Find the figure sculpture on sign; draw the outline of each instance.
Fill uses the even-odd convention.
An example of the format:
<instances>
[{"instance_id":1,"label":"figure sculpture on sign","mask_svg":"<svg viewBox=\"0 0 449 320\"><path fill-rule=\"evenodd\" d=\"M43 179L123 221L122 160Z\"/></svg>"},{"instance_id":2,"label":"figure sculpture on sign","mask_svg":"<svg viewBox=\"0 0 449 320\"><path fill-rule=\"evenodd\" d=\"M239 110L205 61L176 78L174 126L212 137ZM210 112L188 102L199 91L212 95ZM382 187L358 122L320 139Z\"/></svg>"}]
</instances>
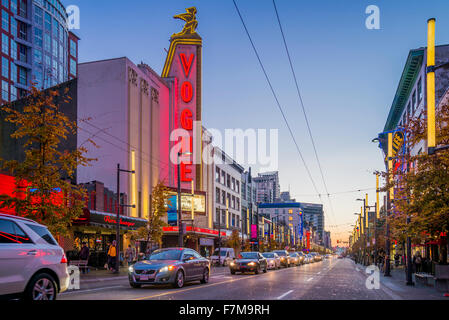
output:
<instances>
[{"instance_id":1,"label":"figure sculpture on sign","mask_svg":"<svg viewBox=\"0 0 449 320\"><path fill-rule=\"evenodd\" d=\"M174 16L175 19L180 19L186 22L183 29L180 33L173 34L172 38L187 35L191 35L196 34L196 29L198 25L196 18L197 9L195 7L191 7L186 9L187 13L185 13Z\"/></svg>"}]
</instances>

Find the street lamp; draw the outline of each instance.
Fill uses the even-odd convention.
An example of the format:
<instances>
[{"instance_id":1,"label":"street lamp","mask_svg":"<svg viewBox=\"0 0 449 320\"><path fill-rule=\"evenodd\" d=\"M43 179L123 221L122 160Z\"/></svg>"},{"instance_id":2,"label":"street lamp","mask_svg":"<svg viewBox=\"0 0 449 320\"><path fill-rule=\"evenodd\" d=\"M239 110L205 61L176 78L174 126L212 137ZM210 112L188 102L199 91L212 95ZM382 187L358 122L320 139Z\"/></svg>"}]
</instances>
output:
<instances>
[{"instance_id":1,"label":"street lamp","mask_svg":"<svg viewBox=\"0 0 449 320\"><path fill-rule=\"evenodd\" d=\"M120 169L120 164L117 164L117 202L116 223L116 269L114 273L119 273L120 263L120 211L122 207L127 207L136 208L136 204L130 205L121 204L120 189L120 173L123 172L133 174L135 174L135 170L128 170Z\"/></svg>"},{"instance_id":2,"label":"street lamp","mask_svg":"<svg viewBox=\"0 0 449 320\"><path fill-rule=\"evenodd\" d=\"M366 199L356 199L356 201L363 201L364 205L363 206L363 223L361 220L361 226L365 226L366 224ZM366 231L364 227L361 229L364 230L363 235L364 248L363 251L363 264L366 265L366 261L365 263L366 257ZM360 215L362 219L362 214L360 214Z\"/></svg>"},{"instance_id":3,"label":"street lamp","mask_svg":"<svg viewBox=\"0 0 449 320\"><path fill-rule=\"evenodd\" d=\"M181 187L180 166L180 157L183 156L188 155L192 155L192 153L190 152L186 152L184 153L178 152L177 156L177 179L178 187L177 185L178 201L178 206L177 210L178 218L178 226L179 236L178 243L181 248L184 246L183 231L182 215L181 196Z\"/></svg>"}]
</instances>

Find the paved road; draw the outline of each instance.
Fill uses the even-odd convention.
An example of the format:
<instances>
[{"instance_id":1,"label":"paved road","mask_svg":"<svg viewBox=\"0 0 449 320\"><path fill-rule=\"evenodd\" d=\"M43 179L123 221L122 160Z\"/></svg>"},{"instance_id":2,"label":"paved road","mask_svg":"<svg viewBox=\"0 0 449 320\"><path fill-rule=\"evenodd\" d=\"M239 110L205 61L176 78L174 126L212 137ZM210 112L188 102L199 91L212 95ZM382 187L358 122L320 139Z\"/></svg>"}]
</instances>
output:
<instances>
[{"instance_id":1,"label":"paved road","mask_svg":"<svg viewBox=\"0 0 449 320\"><path fill-rule=\"evenodd\" d=\"M368 290L365 285L366 277L350 259L332 259L292 268L270 271L265 274L243 274L230 275L228 268L217 268L211 275L209 284L203 285L197 283L187 284L183 289L174 289L169 286L148 286L138 289L134 289L129 286L128 280L122 277L112 280L82 283L81 290L63 293L59 296L59 300L121 300L125 299L140 300L158 299L167 300L250 300L254 299L267 300L311 300L324 299L365 300L392 299L399 298L382 286L377 290Z\"/></svg>"}]
</instances>

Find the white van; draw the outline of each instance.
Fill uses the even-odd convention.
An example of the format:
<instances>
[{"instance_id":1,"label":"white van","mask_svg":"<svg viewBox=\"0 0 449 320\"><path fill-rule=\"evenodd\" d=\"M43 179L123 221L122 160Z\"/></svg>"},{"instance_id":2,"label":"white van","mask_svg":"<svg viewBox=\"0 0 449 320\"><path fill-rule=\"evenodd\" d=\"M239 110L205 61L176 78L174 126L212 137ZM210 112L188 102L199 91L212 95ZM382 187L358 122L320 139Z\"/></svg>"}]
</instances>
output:
<instances>
[{"instance_id":1,"label":"white van","mask_svg":"<svg viewBox=\"0 0 449 320\"><path fill-rule=\"evenodd\" d=\"M229 265L230 262L235 259L235 253L233 248L220 248L220 256L218 253L219 249L217 248L212 255L210 259L212 264L217 264L225 266Z\"/></svg>"},{"instance_id":2,"label":"white van","mask_svg":"<svg viewBox=\"0 0 449 320\"><path fill-rule=\"evenodd\" d=\"M32 220L0 213L0 296L13 297L17 296L29 300L55 300L58 293L65 291L69 285L69 276L67 268L67 260L64 251L58 244L46 227L37 223Z\"/></svg>"}]
</instances>

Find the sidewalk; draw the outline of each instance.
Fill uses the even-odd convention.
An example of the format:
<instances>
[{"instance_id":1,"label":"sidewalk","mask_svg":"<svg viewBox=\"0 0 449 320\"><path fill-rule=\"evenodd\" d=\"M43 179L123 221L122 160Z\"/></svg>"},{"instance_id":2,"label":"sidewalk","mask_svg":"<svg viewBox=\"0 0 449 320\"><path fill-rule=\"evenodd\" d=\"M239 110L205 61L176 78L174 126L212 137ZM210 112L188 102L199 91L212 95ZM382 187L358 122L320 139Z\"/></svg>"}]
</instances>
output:
<instances>
[{"instance_id":1,"label":"sidewalk","mask_svg":"<svg viewBox=\"0 0 449 320\"><path fill-rule=\"evenodd\" d=\"M404 266L399 267L391 268L390 273L392 277L385 277L382 271L380 277L380 281L383 288L388 293L396 299L413 300L449 300L449 298L444 297L444 292L439 292L433 287L427 286L416 282L415 275L412 277L414 284L413 286L406 285L406 276ZM355 264L363 273L366 267L360 264Z\"/></svg>"}]
</instances>

